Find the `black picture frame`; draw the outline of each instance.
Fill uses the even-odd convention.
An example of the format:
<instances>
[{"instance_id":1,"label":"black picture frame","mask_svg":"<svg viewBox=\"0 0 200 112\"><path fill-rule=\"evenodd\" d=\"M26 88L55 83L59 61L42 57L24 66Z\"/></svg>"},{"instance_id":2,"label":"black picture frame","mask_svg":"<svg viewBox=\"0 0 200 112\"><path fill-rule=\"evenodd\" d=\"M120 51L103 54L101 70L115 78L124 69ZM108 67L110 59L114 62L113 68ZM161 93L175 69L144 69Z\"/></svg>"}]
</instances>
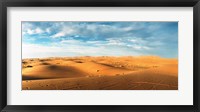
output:
<instances>
[{"instance_id":1,"label":"black picture frame","mask_svg":"<svg viewBox=\"0 0 200 112\"><path fill-rule=\"evenodd\" d=\"M86 111L90 112L94 111L98 111L98 112L102 111L106 112L107 111L111 112L115 111L122 112L161 112L159 111L166 112L200 112L199 108L200 108L199 102L200 100L200 77L199 66L200 62L199 58L200 54L199 49L200 51L200 0L1 0L0 3L0 25L1 23L0 30L0 70L0 110L3 112L31 112L38 111L36 112L45 111L52 112L56 111L63 112L65 111L70 112L77 112ZM194 45L193 46L194 51L193 52L193 92L193 105L136 105L108 105L110 106L102 105L95 105L97 106L89 105L83 105L59 106L53 105L55 106L35 105L7 105L7 7L193 7L193 41Z\"/></svg>"}]
</instances>

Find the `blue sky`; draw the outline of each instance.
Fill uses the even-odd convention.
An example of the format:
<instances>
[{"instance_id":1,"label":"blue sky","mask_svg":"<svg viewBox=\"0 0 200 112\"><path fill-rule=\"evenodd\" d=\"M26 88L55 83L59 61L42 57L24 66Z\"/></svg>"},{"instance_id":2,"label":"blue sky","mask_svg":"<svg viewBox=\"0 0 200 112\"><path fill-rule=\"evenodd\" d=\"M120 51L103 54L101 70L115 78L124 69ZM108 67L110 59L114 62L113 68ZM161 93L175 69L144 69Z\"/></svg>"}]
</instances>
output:
<instances>
[{"instance_id":1,"label":"blue sky","mask_svg":"<svg viewBox=\"0 0 200 112\"><path fill-rule=\"evenodd\" d=\"M178 58L178 22L22 22L22 58L50 57L65 56L136 56L151 55L163 57L168 58Z\"/></svg>"}]
</instances>

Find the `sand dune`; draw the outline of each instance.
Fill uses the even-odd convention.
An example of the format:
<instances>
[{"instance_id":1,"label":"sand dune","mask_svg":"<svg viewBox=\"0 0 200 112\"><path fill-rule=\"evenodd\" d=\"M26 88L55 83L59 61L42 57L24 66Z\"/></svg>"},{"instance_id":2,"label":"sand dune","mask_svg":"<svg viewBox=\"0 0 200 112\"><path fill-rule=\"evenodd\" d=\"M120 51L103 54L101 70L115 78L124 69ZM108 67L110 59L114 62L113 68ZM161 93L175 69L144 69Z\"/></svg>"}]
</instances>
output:
<instances>
[{"instance_id":1,"label":"sand dune","mask_svg":"<svg viewBox=\"0 0 200 112\"><path fill-rule=\"evenodd\" d=\"M28 68L24 70L23 70L22 74L23 73L22 79L24 80L39 79L46 79L59 78L63 78L68 77L66 78L79 77L86 76L87 74L74 67L68 66L51 65L47 65L43 66L35 66L31 68Z\"/></svg>"},{"instance_id":2,"label":"sand dune","mask_svg":"<svg viewBox=\"0 0 200 112\"><path fill-rule=\"evenodd\" d=\"M109 57L105 56L101 57L92 57L86 56L88 57L73 57L55 58L33 59L24 59L22 63L22 89L25 90L178 90L178 63L177 59L169 59L152 56L133 57L129 56L125 57Z\"/></svg>"}]
</instances>

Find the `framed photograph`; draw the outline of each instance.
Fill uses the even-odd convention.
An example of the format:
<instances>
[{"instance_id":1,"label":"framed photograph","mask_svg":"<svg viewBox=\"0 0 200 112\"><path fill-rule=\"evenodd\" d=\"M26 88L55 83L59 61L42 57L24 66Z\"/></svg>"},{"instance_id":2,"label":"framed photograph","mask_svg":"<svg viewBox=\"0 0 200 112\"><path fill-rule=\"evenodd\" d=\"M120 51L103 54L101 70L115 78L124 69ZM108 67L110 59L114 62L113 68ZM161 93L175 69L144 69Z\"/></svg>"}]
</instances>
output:
<instances>
[{"instance_id":1,"label":"framed photograph","mask_svg":"<svg viewBox=\"0 0 200 112\"><path fill-rule=\"evenodd\" d=\"M1 37L0 44L1 61L0 72L0 104L2 112L62 111L74 112L87 111L122 111L155 112L159 111L170 112L199 112L200 91L199 65L200 35L199 31L200 23L200 4L199 0L115 0L112 1L100 0L30 0L3 0L0 4L1 9L0 15L1 21L0 33Z\"/></svg>"}]
</instances>

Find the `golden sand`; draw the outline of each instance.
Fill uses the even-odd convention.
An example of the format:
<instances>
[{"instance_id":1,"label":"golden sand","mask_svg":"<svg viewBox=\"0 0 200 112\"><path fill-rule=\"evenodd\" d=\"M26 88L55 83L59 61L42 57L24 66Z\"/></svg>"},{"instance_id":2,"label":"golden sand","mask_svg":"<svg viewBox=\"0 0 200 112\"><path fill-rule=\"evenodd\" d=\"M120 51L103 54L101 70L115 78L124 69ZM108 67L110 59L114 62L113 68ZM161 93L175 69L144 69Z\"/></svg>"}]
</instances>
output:
<instances>
[{"instance_id":1,"label":"golden sand","mask_svg":"<svg viewBox=\"0 0 200 112\"><path fill-rule=\"evenodd\" d=\"M27 59L23 59L22 64L22 89L25 90L178 90L178 59L172 59L162 58L154 56L146 56L134 57L130 56L116 57L110 57L106 56L96 57L84 56L86 57L73 57L53 58Z\"/></svg>"}]
</instances>

